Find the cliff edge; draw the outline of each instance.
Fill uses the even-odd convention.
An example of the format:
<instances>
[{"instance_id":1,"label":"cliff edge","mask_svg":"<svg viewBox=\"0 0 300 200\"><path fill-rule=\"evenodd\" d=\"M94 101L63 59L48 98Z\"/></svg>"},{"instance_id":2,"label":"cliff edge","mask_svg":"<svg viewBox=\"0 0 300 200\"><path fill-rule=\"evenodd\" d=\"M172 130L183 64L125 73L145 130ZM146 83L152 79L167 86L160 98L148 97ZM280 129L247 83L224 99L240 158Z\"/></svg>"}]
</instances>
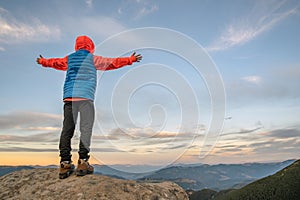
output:
<instances>
[{"instance_id":1,"label":"cliff edge","mask_svg":"<svg viewBox=\"0 0 300 200\"><path fill-rule=\"evenodd\" d=\"M47 200L54 199L73 199L88 200L92 199L107 200L188 200L187 195L183 189L176 184L171 182L153 183L147 183L117 179L100 175L87 175L83 177L77 177L74 175L62 180L58 178L58 169L31 169L29 170L23 170L14 172L0 177L0 199L43 199Z\"/></svg>"}]
</instances>

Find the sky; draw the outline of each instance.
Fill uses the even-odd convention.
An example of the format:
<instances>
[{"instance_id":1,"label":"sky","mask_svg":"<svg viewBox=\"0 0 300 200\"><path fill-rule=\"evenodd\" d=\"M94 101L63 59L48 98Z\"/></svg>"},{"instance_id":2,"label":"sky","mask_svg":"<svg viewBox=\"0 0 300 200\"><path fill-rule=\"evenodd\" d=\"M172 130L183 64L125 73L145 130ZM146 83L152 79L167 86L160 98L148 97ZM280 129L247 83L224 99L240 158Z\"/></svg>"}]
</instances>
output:
<instances>
[{"instance_id":1,"label":"sky","mask_svg":"<svg viewBox=\"0 0 300 200\"><path fill-rule=\"evenodd\" d=\"M58 143L62 125L63 113L62 89L65 77L65 72L39 66L35 61L40 54L46 58L63 57L73 52L75 38L80 35L87 35L92 38L96 46L95 54L107 57L130 56L134 50L143 56L142 62L111 71L98 71L98 82L95 102L96 116L92 140L92 163L111 164L153 165L162 166L177 163L228 163L271 162L299 158L300 146L300 47L300 3L296 0L247 0L243 1L233 0L224 1L208 0L171 1L121 0L117 1L75 0L54 1L36 0L26 1L2 0L0 4L0 85L1 89L0 104L0 165L36 164L41 165L58 164ZM72 142L73 154L75 160L80 134L79 127L77 127Z\"/></svg>"}]
</instances>

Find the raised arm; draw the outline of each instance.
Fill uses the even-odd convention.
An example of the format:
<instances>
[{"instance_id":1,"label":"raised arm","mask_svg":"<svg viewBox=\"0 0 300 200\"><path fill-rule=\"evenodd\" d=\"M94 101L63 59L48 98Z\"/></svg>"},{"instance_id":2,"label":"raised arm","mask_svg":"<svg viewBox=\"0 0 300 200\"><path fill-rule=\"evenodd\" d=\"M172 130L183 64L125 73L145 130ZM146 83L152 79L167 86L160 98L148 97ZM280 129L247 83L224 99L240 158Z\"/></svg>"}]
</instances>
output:
<instances>
[{"instance_id":1,"label":"raised arm","mask_svg":"<svg viewBox=\"0 0 300 200\"><path fill-rule=\"evenodd\" d=\"M136 55L135 51L130 57L109 58L94 55L94 63L97 70L104 70L102 71L108 70L112 70L120 68L127 65L131 65L134 62L140 62L140 61L142 58L143 57L139 54Z\"/></svg>"},{"instance_id":2,"label":"raised arm","mask_svg":"<svg viewBox=\"0 0 300 200\"><path fill-rule=\"evenodd\" d=\"M48 58L50 59L43 58L40 54L40 57L36 59L36 61L39 65L40 64L45 67L49 67L59 70L66 71L68 68L68 58L67 56L63 58Z\"/></svg>"}]
</instances>

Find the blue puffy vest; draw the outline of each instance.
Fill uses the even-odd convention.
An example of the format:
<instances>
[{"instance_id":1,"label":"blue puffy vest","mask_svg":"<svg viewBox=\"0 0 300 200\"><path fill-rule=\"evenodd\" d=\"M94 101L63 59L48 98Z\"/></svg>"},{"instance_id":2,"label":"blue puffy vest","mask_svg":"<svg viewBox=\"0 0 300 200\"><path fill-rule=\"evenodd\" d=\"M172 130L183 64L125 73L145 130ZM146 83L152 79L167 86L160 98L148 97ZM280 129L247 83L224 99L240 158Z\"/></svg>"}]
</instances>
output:
<instances>
[{"instance_id":1,"label":"blue puffy vest","mask_svg":"<svg viewBox=\"0 0 300 200\"><path fill-rule=\"evenodd\" d=\"M94 100L95 93L97 81L97 71L94 65L93 55L86 50L78 50L68 56L68 67L65 80L64 87L64 93L63 98L69 98L76 97L89 99Z\"/></svg>"}]
</instances>

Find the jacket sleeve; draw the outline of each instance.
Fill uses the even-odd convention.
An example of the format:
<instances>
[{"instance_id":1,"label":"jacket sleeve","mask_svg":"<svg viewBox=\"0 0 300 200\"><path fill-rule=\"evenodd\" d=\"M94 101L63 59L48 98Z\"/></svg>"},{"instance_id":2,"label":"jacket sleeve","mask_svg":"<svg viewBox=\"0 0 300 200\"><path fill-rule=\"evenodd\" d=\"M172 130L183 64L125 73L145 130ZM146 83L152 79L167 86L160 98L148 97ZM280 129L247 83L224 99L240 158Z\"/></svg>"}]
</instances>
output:
<instances>
[{"instance_id":1,"label":"jacket sleeve","mask_svg":"<svg viewBox=\"0 0 300 200\"><path fill-rule=\"evenodd\" d=\"M45 67L50 67L55 69L58 70L66 71L68 68L68 56L67 56L63 58L48 58L50 59L42 58L40 60L40 64Z\"/></svg>"},{"instance_id":2,"label":"jacket sleeve","mask_svg":"<svg viewBox=\"0 0 300 200\"><path fill-rule=\"evenodd\" d=\"M108 70L112 70L120 68L127 65L131 65L134 62L136 62L136 60L135 56L126 57L114 58L108 58L100 56L98 56L94 55L94 64L97 70L101 70L105 71Z\"/></svg>"}]
</instances>

